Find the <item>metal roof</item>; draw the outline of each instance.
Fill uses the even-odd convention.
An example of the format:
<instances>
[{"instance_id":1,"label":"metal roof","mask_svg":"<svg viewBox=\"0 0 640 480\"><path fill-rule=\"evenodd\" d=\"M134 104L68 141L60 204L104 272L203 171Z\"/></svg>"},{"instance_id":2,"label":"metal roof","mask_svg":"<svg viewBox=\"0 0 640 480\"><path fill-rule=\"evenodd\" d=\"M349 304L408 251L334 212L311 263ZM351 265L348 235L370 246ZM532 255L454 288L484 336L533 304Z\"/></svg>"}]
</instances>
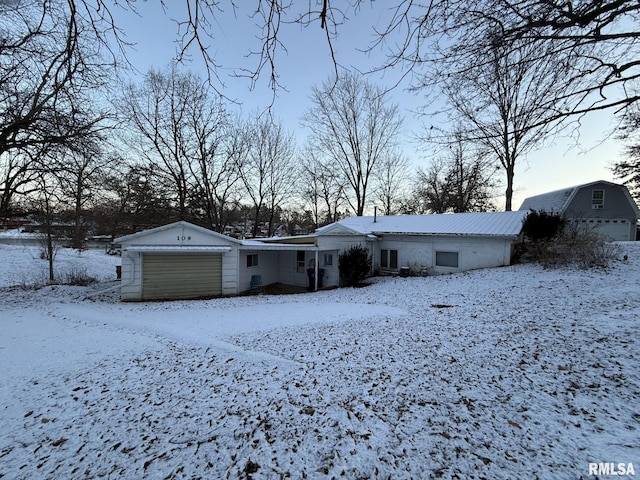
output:
<instances>
[{"instance_id":1,"label":"metal roof","mask_svg":"<svg viewBox=\"0 0 640 480\"><path fill-rule=\"evenodd\" d=\"M219 252L227 252L231 251L231 246L207 246L205 245L195 246L163 245L136 245L125 248L126 251L135 252L145 252L152 253L150 252L163 253L189 253L212 252L212 253Z\"/></svg>"},{"instance_id":2,"label":"metal roof","mask_svg":"<svg viewBox=\"0 0 640 480\"><path fill-rule=\"evenodd\" d=\"M378 235L385 234L443 235L492 236L516 236L521 232L524 219L528 213L527 211L514 211L510 212L485 212L446 214L413 215L350 217L336 223L357 233ZM317 230L318 235L329 234L336 229L333 224Z\"/></svg>"},{"instance_id":3,"label":"metal roof","mask_svg":"<svg viewBox=\"0 0 640 480\"><path fill-rule=\"evenodd\" d=\"M639 214L638 207L629 192L626 186L602 180L592 182L529 197L524 200L519 210L528 210L543 211L550 213L563 214L569 206L579 189L602 185L621 189L628 200L633 209Z\"/></svg>"}]
</instances>

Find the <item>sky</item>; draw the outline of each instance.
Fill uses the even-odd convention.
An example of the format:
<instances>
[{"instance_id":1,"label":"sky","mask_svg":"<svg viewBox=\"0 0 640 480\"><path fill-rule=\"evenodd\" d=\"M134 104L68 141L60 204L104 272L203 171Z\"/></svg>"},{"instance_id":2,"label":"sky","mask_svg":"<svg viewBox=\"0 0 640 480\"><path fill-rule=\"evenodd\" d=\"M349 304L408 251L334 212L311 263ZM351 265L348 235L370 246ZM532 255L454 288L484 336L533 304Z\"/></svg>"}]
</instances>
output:
<instances>
[{"instance_id":1,"label":"sky","mask_svg":"<svg viewBox=\"0 0 640 480\"><path fill-rule=\"evenodd\" d=\"M278 79L283 88L278 90L275 99L267 81L270 72L266 70L252 89L250 79L234 77L239 68L254 69L256 60L247 53L261 47L259 30L254 25L259 21L246 18L246 12L238 12L236 16L228 11L218 14L214 25L215 37L209 40L208 49L220 66L221 93L237 102L239 109L245 114L263 110L272 105L272 114L289 130L293 132L299 145L304 143L305 132L299 121L309 105L312 86L318 86L334 72L334 66L323 31L317 21L305 28L298 24L281 25L281 38L287 51L279 51L275 59ZM516 169L513 208L517 209L526 197L597 180L615 181L611 169L612 164L622 159L623 145L609 135L616 123L612 112L597 112L583 119L579 128L579 138L557 138L522 159ZM180 12L164 12L158 2L139 2L139 17L129 13L119 13L116 20L126 35L127 40L136 44L128 55L130 61L142 74L152 68L164 68L175 55L178 28L171 18ZM340 27L338 35L333 41L336 59L341 66L367 71L384 60L381 52L363 53L374 37L371 25L383 26L387 9L379 2L365 3L358 13L348 12L349 22ZM423 129L423 123L432 121L413 113L426 102L421 95L408 92L406 83L402 83L390 91L391 100L399 105L404 121L404 133L401 140L405 154L416 167L427 168L430 161L427 147L416 140ZM399 81L399 71L370 74L369 80L387 88ZM201 60L196 53L187 68L205 75ZM504 199L500 196L496 201L498 208L503 208Z\"/></svg>"}]
</instances>

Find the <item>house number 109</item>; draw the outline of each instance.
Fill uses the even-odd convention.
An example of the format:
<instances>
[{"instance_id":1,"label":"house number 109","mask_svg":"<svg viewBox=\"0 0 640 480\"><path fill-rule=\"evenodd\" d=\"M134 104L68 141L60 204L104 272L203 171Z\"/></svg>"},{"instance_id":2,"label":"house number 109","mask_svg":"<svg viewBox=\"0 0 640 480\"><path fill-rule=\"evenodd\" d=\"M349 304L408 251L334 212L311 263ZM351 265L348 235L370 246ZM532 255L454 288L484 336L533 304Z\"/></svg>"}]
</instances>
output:
<instances>
[{"instance_id":1,"label":"house number 109","mask_svg":"<svg viewBox=\"0 0 640 480\"><path fill-rule=\"evenodd\" d=\"M178 241L183 240L181 241L187 240L191 240L191 236L184 236L184 235L182 236L178 235L177 238Z\"/></svg>"}]
</instances>

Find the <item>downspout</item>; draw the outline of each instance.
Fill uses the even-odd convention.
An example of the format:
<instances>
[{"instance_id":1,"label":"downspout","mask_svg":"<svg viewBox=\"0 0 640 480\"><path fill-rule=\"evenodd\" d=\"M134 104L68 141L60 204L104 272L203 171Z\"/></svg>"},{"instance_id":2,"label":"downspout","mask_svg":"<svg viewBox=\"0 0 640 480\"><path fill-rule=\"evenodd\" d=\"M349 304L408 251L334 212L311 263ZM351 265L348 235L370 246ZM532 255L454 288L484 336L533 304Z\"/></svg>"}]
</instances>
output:
<instances>
[{"instance_id":1,"label":"downspout","mask_svg":"<svg viewBox=\"0 0 640 480\"><path fill-rule=\"evenodd\" d=\"M315 255L315 262L314 267L315 271L314 278L315 285L314 286L314 291L317 291L318 289L318 251L316 246Z\"/></svg>"}]
</instances>

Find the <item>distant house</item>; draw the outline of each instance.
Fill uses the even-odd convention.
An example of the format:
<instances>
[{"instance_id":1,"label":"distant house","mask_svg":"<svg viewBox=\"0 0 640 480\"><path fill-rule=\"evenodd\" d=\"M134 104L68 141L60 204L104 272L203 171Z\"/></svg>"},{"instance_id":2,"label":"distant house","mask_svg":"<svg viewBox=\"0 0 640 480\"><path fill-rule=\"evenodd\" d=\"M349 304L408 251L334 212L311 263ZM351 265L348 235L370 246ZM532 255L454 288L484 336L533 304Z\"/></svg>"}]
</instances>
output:
<instances>
[{"instance_id":1,"label":"distant house","mask_svg":"<svg viewBox=\"0 0 640 480\"><path fill-rule=\"evenodd\" d=\"M183 299L235 295L251 291L257 279L260 285L281 284L309 288L332 287L340 285L338 258L340 253L357 244L369 249L375 273L392 274L407 272L434 274L451 273L510 264L514 243L520 239L523 221L528 211L426 215L351 217L321 228L311 235L264 239L240 240L185 222L178 222L115 239L122 247L122 271L121 299L129 300Z\"/></svg>"},{"instance_id":2,"label":"distant house","mask_svg":"<svg viewBox=\"0 0 640 480\"><path fill-rule=\"evenodd\" d=\"M589 183L530 197L525 199L519 210L524 211L534 210L560 214L575 226L586 231L593 232L608 240L615 241L627 241L636 239L637 222L640 217L640 210L625 186L605 181L596 181Z\"/></svg>"}]
</instances>

